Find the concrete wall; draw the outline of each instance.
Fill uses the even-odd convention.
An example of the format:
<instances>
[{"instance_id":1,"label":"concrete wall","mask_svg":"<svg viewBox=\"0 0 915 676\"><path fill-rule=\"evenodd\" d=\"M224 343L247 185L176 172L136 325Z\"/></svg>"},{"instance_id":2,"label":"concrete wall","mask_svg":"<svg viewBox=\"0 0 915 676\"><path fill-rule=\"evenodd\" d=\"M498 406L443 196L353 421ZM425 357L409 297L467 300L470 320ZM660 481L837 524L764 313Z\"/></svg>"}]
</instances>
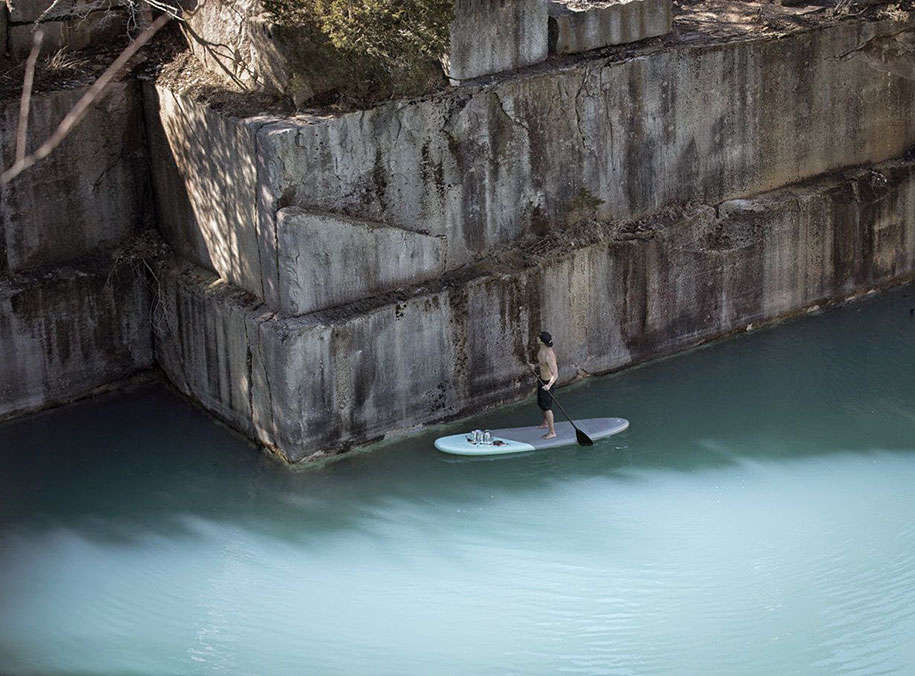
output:
<instances>
[{"instance_id":1,"label":"concrete wall","mask_svg":"<svg viewBox=\"0 0 915 676\"><path fill-rule=\"evenodd\" d=\"M136 256L120 256L140 241L140 235L153 221L138 89L134 83L115 83L107 96L91 107L86 117L49 157L33 166L0 191L0 419L77 398L152 365L151 291L144 267ZM78 89L33 96L29 132L30 151L45 140L86 89ZM0 107L0 146L5 167L13 163L18 109L18 100Z\"/></svg>"},{"instance_id":2,"label":"concrete wall","mask_svg":"<svg viewBox=\"0 0 915 676\"><path fill-rule=\"evenodd\" d=\"M107 270L94 270L83 267L62 269L39 277L0 278L0 419L84 396L96 388L127 377L152 365L152 333L149 321L150 287L144 275L129 266L109 275Z\"/></svg>"},{"instance_id":3,"label":"concrete wall","mask_svg":"<svg viewBox=\"0 0 915 676\"><path fill-rule=\"evenodd\" d=\"M262 122L258 120L240 120L220 114L148 83L143 91L151 157L151 173L158 205L159 229L170 245L184 257L204 267L218 272L238 286L262 297L262 256L269 258L270 269L275 271L275 233L272 229L264 238L258 231L257 206L258 202L256 132Z\"/></svg>"},{"instance_id":4,"label":"concrete wall","mask_svg":"<svg viewBox=\"0 0 915 676\"><path fill-rule=\"evenodd\" d=\"M85 255L99 246L110 246L152 225L152 200L146 166L139 91L135 83L121 82L112 84L108 95L90 108L85 118L52 154L0 189L0 274L53 265ZM32 98L28 150L34 150L51 134L65 115L85 92L85 88L56 92ZM19 107L18 100L5 103L0 110L0 146L4 166L10 166L14 160Z\"/></svg>"},{"instance_id":5,"label":"concrete wall","mask_svg":"<svg viewBox=\"0 0 915 676\"><path fill-rule=\"evenodd\" d=\"M531 358L541 327L553 332L565 382L579 373L600 373L683 348L746 326L794 313L812 305L911 277L915 272L915 163L900 162L818 179L752 198L693 208L678 216L611 226L609 231L578 230L576 249L565 244L525 264L492 264L459 283L413 289L413 293L287 319L207 272L186 263L165 264L160 272L166 291L160 304L169 319L157 322L157 358L173 381L219 416L295 462L397 431L529 394L525 362Z\"/></svg>"},{"instance_id":6,"label":"concrete wall","mask_svg":"<svg viewBox=\"0 0 915 676\"><path fill-rule=\"evenodd\" d=\"M455 0L455 17L450 28L450 48L446 60L446 73L454 84L485 75L513 70L541 62L548 57L548 25L547 0Z\"/></svg>"},{"instance_id":7,"label":"concrete wall","mask_svg":"<svg viewBox=\"0 0 915 676\"><path fill-rule=\"evenodd\" d=\"M277 244L279 271L279 310L284 314L299 315L350 302L401 286L407 286L441 275L444 270L444 250L442 238L430 236L368 222L309 213L295 208L280 209L277 220Z\"/></svg>"},{"instance_id":8,"label":"concrete wall","mask_svg":"<svg viewBox=\"0 0 915 676\"><path fill-rule=\"evenodd\" d=\"M563 54L578 53L614 45L631 43L669 33L672 25L672 0L625 0L616 2L598 3L584 8L576 2L570 3L566 0L550 0L549 13L549 48L552 53Z\"/></svg>"},{"instance_id":9,"label":"concrete wall","mask_svg":"<svg viewBox=\"0 0 915 676\"><path fill-rule=\"evenodd\" d=\"M150 110L150 124L170 131L153 138L154 165L160 194L159 209L168 238L177 251L279 308L280 270L277 265L277 211L289 207L356 218L444 238L446 269L454 269L494 249L575 220L581 199L593 205L593 215L606 221L639 217L672 203L695 201L711 203L765 191L839 168L898 157L915 142L915 80L905 78L891 51L877 46L914 34L895 23L850 22L782 38L711 45L675 45L663 51L638 52L622 61L597 57L546 71L525 73L484 85L469 86L417 101L393 103L347 115L276 120L232 120L160 90L158 110Z\"/></svg>"}]
</instances>

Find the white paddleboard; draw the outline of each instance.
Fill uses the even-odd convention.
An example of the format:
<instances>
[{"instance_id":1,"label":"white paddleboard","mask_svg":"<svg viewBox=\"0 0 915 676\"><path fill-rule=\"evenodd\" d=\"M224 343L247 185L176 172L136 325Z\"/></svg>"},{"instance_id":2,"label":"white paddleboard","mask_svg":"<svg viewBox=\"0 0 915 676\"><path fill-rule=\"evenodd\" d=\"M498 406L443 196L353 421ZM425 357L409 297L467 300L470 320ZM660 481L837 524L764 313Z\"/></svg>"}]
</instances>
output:
<instances>
[{"instance_id":1,"label":"white paddleboard","mask_svg":"<svg viewBox=\"0 0 915 676\"><path fill-rule=\"evenodd\" d=\"M475 444L471 441L472 435L468 433L452 435L438 438L435 442L435 448L442 452L459 455L495 455L526 452L543 449L573 445L577 444L575 429L569 422L558 422L554 425L557 436L551 439L543 439L546 430L535 426L492 430L492 444ZM576 425L594 441L605 438L626 430L629 426L629 422L621 418L595 418L575 421Z\"/></svg>"}]
</instances>

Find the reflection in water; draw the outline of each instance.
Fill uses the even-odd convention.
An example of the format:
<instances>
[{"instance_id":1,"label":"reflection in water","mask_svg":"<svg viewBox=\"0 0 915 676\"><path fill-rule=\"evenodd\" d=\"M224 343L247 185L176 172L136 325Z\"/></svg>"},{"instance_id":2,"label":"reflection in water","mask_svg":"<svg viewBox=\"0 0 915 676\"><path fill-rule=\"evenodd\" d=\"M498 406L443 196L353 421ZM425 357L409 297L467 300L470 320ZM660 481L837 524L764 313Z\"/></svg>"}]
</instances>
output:
<instances>
[{"instance_id":1,"label":"reflection in water","mask_svg":"<svg viewBox=\"0 0 915 676\"><path fill-rule=\"evenodd\" d=\"M911 673L915 668L915 385L914 289L909 289L563 390L563 407L581 417L621 415L631 419L630 431L592 446L487 460L439 455L430 446L435 436L475 427L502 427L537 422L532 403L499 409L306 472L281 468L158 384L0 426L0 672L15 674L321 673L326 674L552 674L563 671L587 674Z\"/></svg>"}]
</instances>

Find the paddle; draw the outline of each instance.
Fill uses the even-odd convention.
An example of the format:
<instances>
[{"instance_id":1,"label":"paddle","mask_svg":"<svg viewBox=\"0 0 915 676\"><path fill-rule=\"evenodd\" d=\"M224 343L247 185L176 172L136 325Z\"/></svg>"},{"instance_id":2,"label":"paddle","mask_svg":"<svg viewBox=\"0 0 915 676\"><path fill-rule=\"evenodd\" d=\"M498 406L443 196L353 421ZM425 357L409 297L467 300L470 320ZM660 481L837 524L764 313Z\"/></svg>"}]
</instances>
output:
<instances>
[{"instance_id":1,"label":"paddle","mask_svg":"<svg viewBox=\"0 0 915 676\"><path fill-rule=\"evenodd\" d=\"M553 394L552 390L546 390L552 400L569 421L575 430L576 434L576 439L579 445L585 446L589 446L593 445L593 440L585 433L577 427L571 417L567 414ZM532 367L532 370L537 377L539 382L543 381Z\"/></svg>"}]
</instances>

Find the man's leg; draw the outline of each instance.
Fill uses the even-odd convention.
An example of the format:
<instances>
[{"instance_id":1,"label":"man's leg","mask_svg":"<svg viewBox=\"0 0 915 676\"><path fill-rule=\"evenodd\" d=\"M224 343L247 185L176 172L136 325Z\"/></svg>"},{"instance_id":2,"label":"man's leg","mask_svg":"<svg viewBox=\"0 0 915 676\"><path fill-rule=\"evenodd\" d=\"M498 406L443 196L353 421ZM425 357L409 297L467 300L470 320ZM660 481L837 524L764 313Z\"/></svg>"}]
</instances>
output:
<instances>
[{"instance_id":1,"label":"man's leg","mask_svg":"<svg viewBox=\"0 0 915 676\"><path fill-rule=\"evenodd\" d=\"M554 415L552 410L548 410L544 412L545 419L548 429L548 433L541 438L548 439L555 438L556 436L554 425Z\"/></svg>"},{"instance_id":2,"label":"man's leg","mask_svg":"<svg viewBox=\"0 0 915 676\"><path fill-rule=\"evenodd\" d=\"M549 412L549 402L547 399L548 395L547 392L542 389L542 385L538 385L537 396L537 400L538 406L541 410L543 415L542 421L538 428L539 429L546 429L549 427L547 415Z\"/></svg>"}]
</instances>

